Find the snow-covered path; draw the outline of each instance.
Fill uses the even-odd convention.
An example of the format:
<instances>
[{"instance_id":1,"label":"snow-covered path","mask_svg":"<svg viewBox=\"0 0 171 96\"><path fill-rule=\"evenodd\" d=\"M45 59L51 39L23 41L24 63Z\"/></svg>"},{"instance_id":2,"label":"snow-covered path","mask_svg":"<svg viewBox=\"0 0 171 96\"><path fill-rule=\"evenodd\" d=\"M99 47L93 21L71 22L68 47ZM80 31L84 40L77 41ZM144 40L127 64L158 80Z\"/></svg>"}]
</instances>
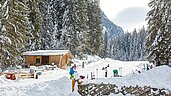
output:
<instances>
[{"instance_id":1,"label":"snow-covered path","mask_svg":"<svg viewBox=\"0 0 171 96\"><path fill-rule=\"evenodd\" d=\"M166 66L162 66L157 68L152 69L148 71L144 71L140 74L138 73L132 74L132 70L133 71L137 70L135 69L142 70L144 64L149 62L143 61L120 61L109 59L103 59L99 60L98 58L99 61L85 65L85 68L78 67L77 70L81 76L82 75L87 76L87 73L90 79L90 73L93 72L97 78L94 80L86 79L85 78L84 83L90 83L88 82L99 83L103 82L106 83L112 83L118 85L116 86L131 85L139 85L141 86L148 85L159 88L165 88L171 90L171 68ZM51 71L43 72L39 77L39 79L28 79L12 80L8 80L5 78L1 76L0 79L0 96L51 96L68 96L71 92L71 81L69 78L69 68L68 68L64 70L63 69L59 69ZM122 73L123 77L113 77L113 69L117 69L119 68L122 67ZM104 70L102 70L102 68L107 66L109 63L108 72L108 78L104 77ZM97 68L98 70L98 77L97 74ZM95 59L97 58L92 58Z\"/></svg>"}]
</instances>

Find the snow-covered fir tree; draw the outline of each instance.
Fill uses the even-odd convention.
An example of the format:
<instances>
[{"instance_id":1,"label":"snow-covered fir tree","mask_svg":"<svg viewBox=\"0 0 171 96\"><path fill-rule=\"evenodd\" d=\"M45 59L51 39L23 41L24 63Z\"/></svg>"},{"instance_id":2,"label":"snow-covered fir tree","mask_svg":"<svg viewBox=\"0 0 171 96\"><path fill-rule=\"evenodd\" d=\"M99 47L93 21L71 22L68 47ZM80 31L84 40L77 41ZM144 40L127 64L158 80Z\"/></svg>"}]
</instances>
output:
<instances>
[{"instance_id":1,"label":"snow-covered fir tree","mask_svg":"<svg viewBox=\"0 0 171 96\"><path fill-rule=\"evenodd\" d=\"M63 28L62 31L62 35L61 39L62 43L61 43L66 49L73 50L71 51L75 54L77 47L79 47L80 44L81 46L81 41L78 40L82 37L82 29L80 27L81 23L82 23L79 16L80 5L77 4L79 3L78 0L74 0L74 1L69 0L67 3L68 4L64 13L63 23L62 28Z\"/></svg>"},{"instance_id":2,"label":"snow-covered fir tree","mask_svg":"<svg viewBox=\"0 0 171 96\"><path fill-rule=\"evenodd\" d=\"M77 1L69 1L66 3L67 5L66 9L65 7L65 12L63 16L64 18L63 17L62 33L62 39L61 37L62 46L65 46L64 49L70 49L73 53L74 54L78 54L76 53L82 52L87 53L88 47L86 44L86 38L90 38L85 35L89 32L90 32L88 24L88 20L87 11L88 11L87 6L87 0L83 0L81 1L75 0Z\"/></svg>"},{"instance_id":3,"label":"snow-covered fir tree","mask_svg":"<svg viewBox=\"0 0 171 96\"><path fill-rule=\"evenodd\" d=\"M97 0L91 1L93 0L88 0L88 23L90 31L87 34L86 44L90 50L89 51L93 54L99 54L101 46L102 40L103 39L102 36L102 28L101 21L100 12L99 1Z\"/></svg>"},{"instance_id":4,"label":"snow-covered fir tree","mask_svg":"<svg viewBox=\"0 0 171 96\"><path fill-rule=\"evenodd\" d=\"M147 56L146 58L147 55L145 50L145 46L147 34L147 32L146 30L143 25L143 28L139 31L138 40L138 44L139 48L138 46L139 50L139 59L142 60L146 60Z\"/></svg>"},{"instance_id":5,"label":"snow-covered fir tree","mask_svg":"<svg viewBox=\"0 0 171 96\"><path fill-rule=\"evenodd\" d=\"M171 55L171 1L169 0L153 0L149 3L149 7L152 9L148 12L148 18L147 16L148 24L148 35L146 44L148 55L148 59L151 63L152 62L158 66L164 64L168 65L170 63Z\"/></svg>"},{"instance_id":6,"label":"snow-covered fir tree","mask_svg":"<svg viewBox=\"0 0 171 96\"><path fill-rule=\"evenodd\" d=\"M145 41L147 34L147 32L144 27L137 32L136 29L131 33L127 32L122 35L116 36L118 37L113 38L111 42L109 42L108 47L110 47L106 50L109 50L107 54L108 54L107 57L110 57L114 59L121 60L132 60L130 61L137 60L144 60L146 59L145 46ZM113 55L110 55L111 54Z\"/></svg>"},{"instance_id":7,"label":"snow-covered fir tree","mask_svg":"<svg viewBox=\"0 0 171 96\"><path fill-rule=\"evenodd\" d=\"M97 54L100 52L101 38L102 33L101 30L100 10L99 3L97 0L94 1L90 0L81 0L83 1L75 0L74 1L68 0L62 0L64 1L58 0L45 0L39 5L41 5L40 9L43 15L43 23L41 33L41 37L42 41L41 45L42 45L41 49L67 49L71 50L72 53L76 54L80 52L91 54Z\"/></svg>"},{"instance_id":8,"label":"snow-covered fir tree","mask_svg":"<svg viewBox=\"0 0 171 96\"><path fill-rule=\"evenodd\" d=\"M0 12L3 14L0 14L0 39L1 61L3 61L0 65L11 64L19 61L19 57L23 51L29 50L48 49L69 49L72 53L77 54L81 52L89 54L95 54L99 55L103 47L102 47L104 39L102 35L102 28L99 1L97 0L83 0L81 1L77 0L71 1L73 0L27 0L23 1L19 0L0 0ZM112 43L106 43L111 46L106 46L107 50L108 56L112 56L113 52L113 47ZM109 42L108 40L105 42Z\"/></svg>"},{"instance_id":9,"label":"snow-covered fir tree","mask_svg":"<svg viewBox=\"0 0 171 96\"><path fill-rule=\"evenodd\" d=\"M53 20L52 15L53 9L53 5L52 1L54 0L42 0L42 3L40 5L41 9L40 7L41 12L43 15L43 20L41 32L41 35L40 35L42 43L41 41L41 49L50 49L52 40L52 35L54 26L53 25Z\"/></svg>"},{"instance_id":10,"label":"snow-covered fir tree","mask_svg":"<svg viewBox=\"0 0 171 96\"><path fill-rule=\"evenodd\" d=\"M18 0L1 0L0 3L1 3L0 10L1 15L0 18L0 64L2 69L12 64L17 64L20 60L21 53L25 50L26 42L27 38L26 33L27 33L26 26L27 24L26 19L28 12L28 8L25 3L24 1Z\"/></svg>"},{"instance_id":11,"label":"snow-covered fir tree","mask_svg":"<svg viewBox=\"0 0 171 96\"><path fill-rule=\"evenodd\" d=\"M29 10L28 19L26 22L28 22L27 28L28 32L27 36L28 38L28 45L26 46L27 50L37 50L41 48L41 44L40 33L42 25L42 14L41 14L39 9L39 5L41 1L42 0L27 0L25 1L29 9L27 10Z\"/></svg>"},{"instance_id":12,"label":"snow-covered fir tree","mask_svg":"<svg viewBox=\"0 0 171 96\"><path fill-rule=\"evenodd\" d=\"M138 58L138 53L137 55L138 49L139 48L137 44L138 44L138 38L139 40L138 35L136 28L135 30L134 28L133 34L132 34L134 38L132 38L132 40L131 44L133 45L131 47L132 51L131 49L132 53L131 51L132 55L131 58L132 56L131 60L133 60L133 58Z\"/></svg>"},{"instance_id":13,"label":"snow-covered fir tree","mask_svg":"<svg viewBox=\"0 0 171 96\"><path fill-rule=\"evenodd\" d=\"M102 30L104 31L104 35L102 47L104 49L100 50L103 51L101 53L101 57L106 58L104 57L108 57L106 56L107 54L107 48L108 42L108 38L106 30Z\"/></svg>"}]
</instances>

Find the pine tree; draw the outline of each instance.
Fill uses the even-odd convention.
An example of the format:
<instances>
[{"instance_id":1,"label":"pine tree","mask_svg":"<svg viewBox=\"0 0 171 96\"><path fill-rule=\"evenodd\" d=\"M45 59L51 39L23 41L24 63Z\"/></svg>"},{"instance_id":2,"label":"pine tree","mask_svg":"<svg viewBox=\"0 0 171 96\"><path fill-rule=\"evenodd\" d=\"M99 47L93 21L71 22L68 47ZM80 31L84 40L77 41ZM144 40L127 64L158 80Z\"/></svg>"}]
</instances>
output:
<instances>
[{"instance_id":1,"label":"pine tree","mask_svg":"<svg viewBox=\"0 0 171 96\"><path fill-rule=\"evenodd\" d=\"M87 35L86 35L89 31L89 26L87 24L87 18L88 20L87 13L87 0L81 0L83 1L75 0L73 1L67 1L66 4L65 11L63 16L62 33L62 39L61 37L62 44L61 44L63 47L68 49L72 51L74 55L75 54L78 54L76 53L82 52L86 53L87 48L88 49L86 45L86 41Z\"/></svg>"},{"instance_id":2,"label":"pine tree","mask_svg":"<svg viewBox=\"0 0 171 96\"><path fill-rule=\"evenodd\" d=\"M0 63L2 68L6 67L11 64L16 64L21 61L20 60L21 53L25 50L26 40L27 40L26 33L27 33L26 26L27 25L26 18L28 13L27 10L28 9L24 1L18 0L1 0L1 4L2 4L0 11L1 14L0 19L1 24L0 29Z\"/></svg>"},{"instance_id":3,"label":"pine tree","mask_svg":"<svg viewBox=\"0 0 171 96\"><path fill-rule=\"evenodd\" d=\"M139 59L142 60L146 60L146 57L147 55L145 51L145 44L147 35L147 31L143 25L143 28L141 28L138 34L138 39L139 37L138 41L139 47Z\"/></svg>"},{"instance_id":4,"label":"pine tree","mask_svg":"<svg viewBox=\"0 0 171 96\"><path fill-rule=\"evenodd\" d=\"M101 57L106 58L107 56L107 50L108 40L108 36L106 30L105 32L103 42L103 48L102 46L103 50L102 49L103 56Z\"/></svg>"},{"instance_id":5,"label":"pine tree","mask_svg":"<svg viewBox=\"0 0 171 96\"><path fill-rule=\"evenodd\" d=\"M29 13L27 17L28 17L28 21L27 21L28 23L27 28L28 32L27 37L29 37L28 41L27 50L37 50L41 48L41 44L40 46L41 43L40 34L42 23L42 14L40 12L39 5L41 1L39 0L30 0L26 1L26 2L29 9Z\"/></svg>"},{"instance_id":6,"label":"pine tree","mask_svg":"<svg viewBox=\"0 0 171 96\"><path fill-rule=\"evenodd\" d=\"M148 59L151 63L152 62L158 66L162 65L163 64L167 64L168 66L170 58L171 54L170 55L171 47L171 1L169 0L152 0L149 4L149 5L151 8L151 9L148 13L148 18L147 16L148 23L148 27L149 31L146 45L148 54Z\"/></svg>"},{"instance_id":7,"label":"pine tree","mask_svg":"<svg viewBox=\"0 0 171 96\"><path fill-rule=\"evenodd\" d=\"M53 21L53 30L51 38L52 36L52 40L50 44L50 49L59 49L59 48L61 45L60 46L61 41L60 43L62 32L61 30L63 30L62 26L63 22L63 18L65 17L63 17L67 4L67 0L52 0L52 6L51 11L52 9L51 13ZM62 48L60 49L65 49L66 48Z\"/></svg>"},{"instance_id":8,"label":"pine tree","mask_svg":"<svg viewBox=\"0 0 171 96\"><path fill-rule=\"evenodd\" d=\"M41 42L42 40L41 45L41 49L51 49L52 35L54 26L53 25L52 11L53 13L52 9L53 9L52 5L52 1L54 0L42 0L42 4L41 2L40 7L41 12L43 15L43 20L42 24L43 22L40 36L41 38Z\"/></svg>"},{"instance_id":9,"label":"pine tree","mask_svg":"<svg viewBox=\"0 0 171 96\"><path fill-rule=\"evenodd\" d=\"M97 0L93 0L95 1L89 1L88 4L88 14L87 12L88 16L88 23L90 31L87 33L87 37L88 37L90 38L86 39L86 44L90 50L92 54L99 54L99 53L101 49L100 49L103 37L102 39L102 30L101 21L100 12L99 1Z\"/></svg>"},{"instance_id":10,"label":"pine tree","mask_svg":"<svg viewBox=\"0 0 171 96\"><path fill-rule=\"evenodd\" d=\"M88 49L86 44L86 40L87 36L86 38L88 32L90 32L88 21L88 9L87 11L88 3L87 5L88 0L83 0L79 1L78 5L80 5L79 12L78 16L79 14L79 22L81 22L80 25L80 29L81 33L80 38L80 49L79 50L84 53L86 54L87 53L87 49Z\"/></svg>"},{"instance_id":11,"label":"pine tree","mask_svg":"<svg viewBox=\"0 0 171 96\"><path fill-rule=\"evenodd\" d=\"M63 16L64 16L63 21L62 29L63 27L62 34L62 45L66 48L70 50L75 53L76 49L79 45L79 39L80 31L78 25L79 23L80 25L80 23L77 18L78 16L78 3L77 5L78 1L76 0L77 1L73 0L75 1L69 1L66 3L70 5L67 5L66 9Z\"/></svg>"},{"instance_id":12,"label":"pine tree","mask_svg":"<svg viewBox=\"0 0 171 96\"><path fill-rule=\"evenodd\" d=\"M138 47L139 49L138 44L138 39L141 39L139 38L138 38L138 34L136 29L134 29L132 36L132 38L133 42L132 40L133 47L132 45L133 51L132 49L133 53L133 60L137 60L138 58Z\"/></svg>"},{"instance_id":13,"label":"pine tree","mask_svg":"<svg viewBox=\"0 0 171 96\"><path fill-rule=\"evenodd\" d=\"M53 12L52 10L53 25L54 26L52 40L53 41L52 44L52 48L55 49L59 49L57 48L65 49L65 48L61 48L61 47L60 42L61 44L60 40L61 42L61 38L63 27L62 29L63 21L64 16L63 16L67 6L67 0L53 0L52 4L53 2L53 9L52 7Z\"/></svg>"},{"instance_id":14,"label":"pine tree","mask_svg":"<svg viewBox=\"0 0 171 96\"><path fill-rule=\"evenodd\" d=\"M114 59L121 60L127 60L131 61L138 60L145 60L145 55L146 57L145 50L145 39L147 35L147 33L144 27L137 32L136 29L131 33L127 32L114 38L113 39L111 44L112 44L113 53L112 54L114 55L110 56Z\"/></svg>"}]
</instances>

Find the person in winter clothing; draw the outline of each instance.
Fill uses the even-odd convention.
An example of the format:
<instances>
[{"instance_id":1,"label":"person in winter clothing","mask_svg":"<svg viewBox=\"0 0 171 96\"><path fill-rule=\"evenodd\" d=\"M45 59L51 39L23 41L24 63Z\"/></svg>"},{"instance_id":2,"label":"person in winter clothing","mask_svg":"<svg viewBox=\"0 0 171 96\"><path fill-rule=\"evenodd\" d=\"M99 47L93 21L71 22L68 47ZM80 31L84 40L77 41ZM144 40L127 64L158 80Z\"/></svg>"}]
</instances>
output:
<instances>
[{"instance_id":1,"label":"person in winter clothing","mask_svg":"<svg viewBox=\"0 0 171 96\"><path fill-rule=\"evenodd\" d=\"M70 69L69 75L70 73L70 79L74 78L74 74L73 76L74 72L74 70L72 66Z\"/></svg>"},{"instance_id":2,"label":"person in winter clothing","mask_svg":"<svg viewBox=\"0 0 171 96\"><path fill-rule=\"evenodd\" d=\"M69 73L70 75L70 79L72 80L72 84L71 88L72 92L74 91L75 81L74 76L76 67L75 69L75 66L72 66L70 69Z\"/></svg>"},{"instance_id":3,"label":"person in winter clothing","mask_svg":"<svg viewBox=\"0 0 171 96\"><path fill-rule=\"evenodd\" d=\"M84 62L82 62L82 68L84 68Z\"/></svg>"},{"instance_id":4,"label":"person in winter clothing","mask_svg":"<svg viewBox=\"0 0 171 96\"><path fill-rule=\"evenodd\" d=\"M105 70L105 77L107 77L107 71L108 73L107 68L109 67L109 63L107 66L102 68L102 70Z\"/></svg>"},{"instance_id":5,"label":"person in winter clothing","mask_svg":"<svg viewBox=\"0 0 171 96\"><path fill-rule=\"evenodd\" d=\"M107 68L105 68L105 77L107 77Z\"/></svg>"}]
</instances>

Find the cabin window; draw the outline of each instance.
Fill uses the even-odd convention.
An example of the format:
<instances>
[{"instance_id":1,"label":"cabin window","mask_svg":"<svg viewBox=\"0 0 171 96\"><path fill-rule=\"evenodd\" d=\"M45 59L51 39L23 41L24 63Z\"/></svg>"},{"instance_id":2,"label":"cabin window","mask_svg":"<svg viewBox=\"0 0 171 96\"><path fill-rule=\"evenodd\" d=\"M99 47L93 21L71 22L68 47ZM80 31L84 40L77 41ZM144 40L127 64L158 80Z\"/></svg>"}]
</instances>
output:
<instances>
[{"instance_id":1,"label":"cabin window","mask_svg":"<svg viewBox=\"0 0 171 96\"><path fill-rule=\"evenodd\" d=\"M36 58L36 64L40 64L40 58Z\"/></svg>"}]
</instances>

